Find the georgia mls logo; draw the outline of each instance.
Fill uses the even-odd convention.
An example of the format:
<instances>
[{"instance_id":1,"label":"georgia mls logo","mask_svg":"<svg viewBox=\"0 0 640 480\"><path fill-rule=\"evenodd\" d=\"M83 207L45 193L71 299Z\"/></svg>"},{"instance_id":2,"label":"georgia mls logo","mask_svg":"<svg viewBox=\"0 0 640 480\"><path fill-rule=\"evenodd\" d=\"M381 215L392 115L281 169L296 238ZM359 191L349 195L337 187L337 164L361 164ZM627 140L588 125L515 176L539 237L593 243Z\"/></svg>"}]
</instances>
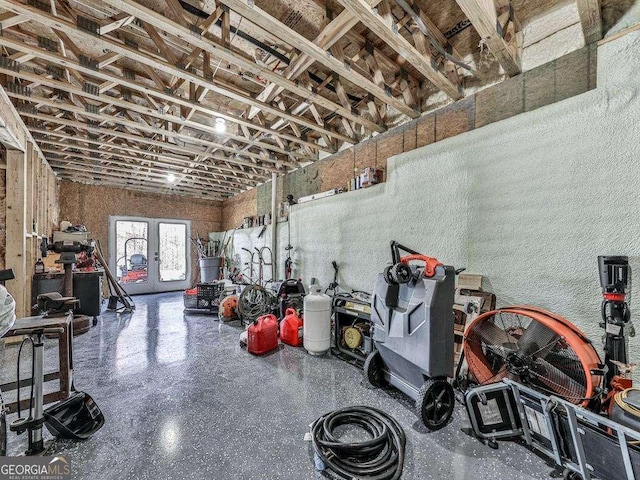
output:
<instances>
[{"instance_id":1,"label":"georgia mls logo","mask_svg":"<svg viewBox=\"0 0 640 480\"><path fill-rule=\"evenodd\" d=\"M0 460L0 480L67 480L71 478L71 467L68 459L63 456L56 456L54 457L2 457Z\"/></svg>"}]
</instances>

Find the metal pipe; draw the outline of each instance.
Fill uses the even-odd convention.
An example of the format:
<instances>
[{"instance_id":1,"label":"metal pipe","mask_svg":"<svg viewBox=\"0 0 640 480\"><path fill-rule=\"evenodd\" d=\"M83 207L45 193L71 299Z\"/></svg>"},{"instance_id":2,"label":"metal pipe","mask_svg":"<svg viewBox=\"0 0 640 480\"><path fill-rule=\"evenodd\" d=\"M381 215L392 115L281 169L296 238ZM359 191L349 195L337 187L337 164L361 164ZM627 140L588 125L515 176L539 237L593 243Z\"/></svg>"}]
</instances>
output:
<instances>
[{"instance_id":1,"label":"metal pipe","mask_svg":"<svg viewBox=\"0 0 640 480\"><path fill-rule=\"evenodd\" d=\"M39 333L35 336L34 347L34 375L32 379L34 390L33 402L34 406L34 420L39 422L43 417L43 389L44 361L43 352L44 348L43 343L43 334ZM42 432L42 425L39 425L28 432L31 437L31 454L37 454L44 450Z\"/></svg>"},{"instance_id":2,"label":"metal pipe","mask_svg":"<svg viewBox=\"0 0 640 480\"><path fill-rule=\"evenodd\" d=\"M277 193L277 180L278 176L276 172L272 172L272 185L271 208L271 216L272 236L271 240L272 264L275 266L277 265L277 205L276 199ZM272 267L272 272L274 269L274 277L270 280L276 280L278 276L277 266L276 268Z\"/></svg>"}]
</instances>

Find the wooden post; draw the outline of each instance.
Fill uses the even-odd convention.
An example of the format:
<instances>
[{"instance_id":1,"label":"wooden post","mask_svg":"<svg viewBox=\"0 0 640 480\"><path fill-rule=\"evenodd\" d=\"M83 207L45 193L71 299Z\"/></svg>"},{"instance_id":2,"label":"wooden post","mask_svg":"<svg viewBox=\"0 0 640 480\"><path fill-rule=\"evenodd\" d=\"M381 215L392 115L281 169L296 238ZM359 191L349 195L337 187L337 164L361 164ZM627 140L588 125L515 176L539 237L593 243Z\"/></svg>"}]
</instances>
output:
<instances>
[{"instance_id":1,"label":"wooden post","mask_svg":"<svg viewBox=\"0 0 640 480\"><path fill-rule=\"evenodd\" d=\"M6 268L13 268L16 280L7 282L7 288L16 301L16 314L18 318L27 315L27 300L26 296L27 290L23 283L28 279L26 260L27 247L26 236L27 190L25 186L27 178L27 152L7 149L6 194L6 247L5 262Z\"/></svg>"}]
</instances>

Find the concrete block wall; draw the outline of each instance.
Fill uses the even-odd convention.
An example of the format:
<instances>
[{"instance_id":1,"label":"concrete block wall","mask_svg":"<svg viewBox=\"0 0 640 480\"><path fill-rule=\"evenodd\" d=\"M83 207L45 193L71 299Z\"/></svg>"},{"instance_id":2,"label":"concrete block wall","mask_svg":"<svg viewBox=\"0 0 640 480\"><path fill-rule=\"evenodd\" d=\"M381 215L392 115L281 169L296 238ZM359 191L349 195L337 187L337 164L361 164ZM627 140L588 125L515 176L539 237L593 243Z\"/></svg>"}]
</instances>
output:
<instances>
[{"instance_id":1,"label":"concrete block wall","mask_svg":"<svg viewBox=\"0 0 640 480\"><path fill-rule=\"evenodd\" d=\"M286 227L290 226L297 275L307 281L316 276L324 286L332 280L332 259L341 265L340 283L347 288L371 290L375 276L390 261L389 241L394 239L445 262L485 276L485 288L496 293L499 306L527 303L550 309L572 320L600 347L600 292L596 256L604 254L629 254L633 270L640 271L640 163L640 82L636 74L640 66L640 31L598 47L598 89L508 118L389 158L387 183L300 205L292 208L290 225L278 225L279 268L285 259ZM631 359L640 359L640 339L630 341ZM632 297L633 319L640 315L636 293Z\"/></svg>"},{"instance_id":2,"label":"concrete block wall","mask_svg":"<svg viewBox=\"0 0 640 480\"><path fill-rule=\"evenodd\" d=\"M595 46L588 46L465 98L384 133L282 177L279 185L277 202L282 202L289 193L297 198L340 187L347 187L350 181L362 168L370 166L386 171L388 159L392 156L453 137L501 120L557 102L595 88L595 74L597 62L597 50ZM271 186L268 182L256 188L254 193L243 193L225 201L223 205L223 228L228 231L241 225L243 217L269 214L271 207Z\"/></svg>"}]
</instances>

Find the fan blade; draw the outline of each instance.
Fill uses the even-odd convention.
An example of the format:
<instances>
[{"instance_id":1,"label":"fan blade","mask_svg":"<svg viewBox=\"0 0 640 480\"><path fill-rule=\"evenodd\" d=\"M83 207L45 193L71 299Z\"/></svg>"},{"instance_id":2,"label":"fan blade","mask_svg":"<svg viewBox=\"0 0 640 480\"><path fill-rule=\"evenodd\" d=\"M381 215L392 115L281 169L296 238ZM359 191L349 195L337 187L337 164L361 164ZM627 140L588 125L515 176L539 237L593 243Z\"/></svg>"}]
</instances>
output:
<instances>
[{"instance_id":1,"label":"fan blade","mask_svg":"<svg viewBox=\"0 0 640 480\"><path fill-rule=\"evenodd\" d=\"M496 325L491 321L485 321L476 329L473 331L478 334L486 345L495 346L505 346L508 344L514 345L512 350L515 350L518 342L518 340Z\"/></svg>"},{"instance_id":2,"label":"fan blade","mask_svg":"<svg viewBox=\"0 0 640 480\"><path fill-rule=\"evenodd\" d=\"M547 352L552 348L559 337L555 332L543 324L537 321L532 321L518 341L518 350L526 355L534 355L539 358L544 358Z\"/></svg>"},{"instance_id":3,"label":"fan blade","mask_svg":"<svg viewBox=\"0 0 640 480\"><path fill-rule=\"evenodd\" d=\"M585 397L586 387L582 385L553 365L547 361L541 358L537 358L530 369L530 373L534 375L540 383L560 396L575 403L578 403Z\"/></svg>"}]
</instances>

